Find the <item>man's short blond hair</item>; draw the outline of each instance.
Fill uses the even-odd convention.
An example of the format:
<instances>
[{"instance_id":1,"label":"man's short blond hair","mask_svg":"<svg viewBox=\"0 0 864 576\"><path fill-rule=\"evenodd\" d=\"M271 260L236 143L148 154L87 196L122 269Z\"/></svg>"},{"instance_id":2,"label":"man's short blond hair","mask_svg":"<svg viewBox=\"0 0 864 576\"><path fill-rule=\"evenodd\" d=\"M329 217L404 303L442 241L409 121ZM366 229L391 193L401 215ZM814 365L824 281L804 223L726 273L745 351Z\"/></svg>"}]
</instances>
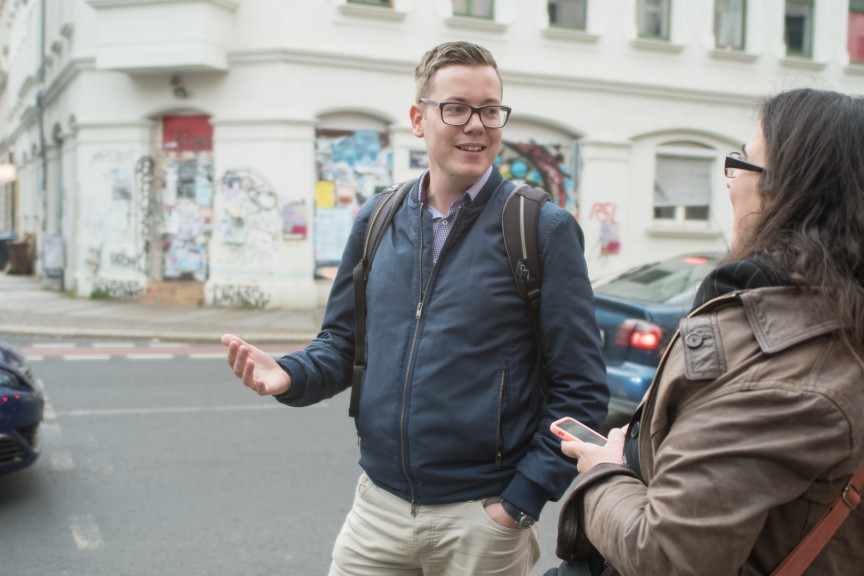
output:
<instances>
[{"instance_id":1,"label":"man's short blond hair","mask_svg":"<svg viewBox=\"0 0 864 576\"><path fill-rule=\"evenodd\" d=\"M493 67L497 74L503 90L503 83L494 58L489 51L478 45L462 41L441 43L424 54L419 64L415 69L416 100L418 104L421 98L428 97L434 89L434 77L439 69L448 65L475 65L480 66L487 65Z\"/></svg>"}]
</instances>

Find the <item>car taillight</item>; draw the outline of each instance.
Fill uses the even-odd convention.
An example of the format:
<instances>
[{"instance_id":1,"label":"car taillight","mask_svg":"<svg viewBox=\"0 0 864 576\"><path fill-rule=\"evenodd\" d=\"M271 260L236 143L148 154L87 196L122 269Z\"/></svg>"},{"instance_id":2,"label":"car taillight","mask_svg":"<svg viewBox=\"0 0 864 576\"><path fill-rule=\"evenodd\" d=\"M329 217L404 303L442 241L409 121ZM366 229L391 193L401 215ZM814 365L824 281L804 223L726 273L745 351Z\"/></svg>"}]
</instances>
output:
<instances>
[{"instance_id":1,"label":"car taillight","mask_svg":"<svg viewBox=\"0 0 864 576\"><path fill-rule=\"evenodd\" d=\"M645 350L656 350L660 345L662 337L662 329L658 326L647 321L631 319L622 323L617 332L615 342L617 346L628 347Z\"/></svg>"}]
</instances>

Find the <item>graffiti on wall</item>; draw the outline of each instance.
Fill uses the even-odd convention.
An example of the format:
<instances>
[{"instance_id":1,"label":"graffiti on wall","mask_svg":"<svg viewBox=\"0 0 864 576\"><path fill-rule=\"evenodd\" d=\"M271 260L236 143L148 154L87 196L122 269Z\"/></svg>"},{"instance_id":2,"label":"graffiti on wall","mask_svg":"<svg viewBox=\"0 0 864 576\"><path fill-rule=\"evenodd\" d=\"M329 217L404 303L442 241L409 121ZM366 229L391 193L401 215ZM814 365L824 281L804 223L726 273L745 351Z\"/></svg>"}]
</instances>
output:
<instances>
[{"instance_id":1,"label":"graffiti on wall","mask_svg":"<svg viewBox=\"0 0 864 576\"><path fill-rule=\"evenodd\" d=\"M212 287L213 303L217 305L229 307L243 307L266 308L270 301L270 296L255 285L231 284L217 284Z\"/></svg>"},{"instance_id":2,"label":"graffiti on wall","mask_svg":"<svg viewBox=\"0 0 864 576\"><path fill-rule=\"evenodd\" d=\"M387 134L371 130L347 131L319 130L316 139L316 166L318 179L315 197L315 231L314 246L317 275L330 276L339 262L354 218L360 206L375 194L392 184L392 151Z\"/></svg>"},{"instance_id":3,"label":"graffiti on wall","mask_svg":"<svg viewBox=\"0 0 864 576\"><path fill-rule=\"evenodd\" d=\"M283 217L279 207L279 199L276 192L266 179L259 174L249 169L233 169L225 172L220 181L223 203L220 224L220 236L222 241L229 249L233 248L236 253L236 269L248 269L272 263L277 256L284 234Z\"/></svg>"},{"instance_id":4,"label":"graffiti on wall","mask_svg":"<svg viewBox=\"0 0 864 576\"><path fill-rule=\"evenodd\" d=\"M133 257L137 259L137 268L145 274L149 272L149 262L150 242L153 237L154 209L154 185L153 181L155 164L151 157L146 156L139 159L135 168L135 179L138 209L137 219L138 227L138 237L140 249Z\"/></svg>"},{"instance_id":5,"label":"graffiti on wall","mask_svg":"<svg viewBox=\"0 0 864 576\"><path fill-rule=\"evenodd\" d=\"M132 299L139 295L144 293L145 289L141 282L128 280L118 280L102 278L97 277L94 281L92 291L92 295L104 295L116 299Z\"/></svg>"},{"instance_id":6,"label":"graffiti on wall","mask_svg":"<svg viewBox=\"0 0 864 576\"><path fill-rule=\"evenodd\" d=\"M504 176L517 182L539 187L549 192L556 204L575 214L578 208L575 193L575 183L572 176L574 159L573 147L560 144L550 144L544 145L531 142L521 142L503 141L496 163Z\"/></svg>"},{"instance_id":7,"label":"graffiti on wall","mask_svg":"<svg viewBox=\"0 0 864 576\"><path fill-rule=\"evenodd\" d=\"M119 272L124 273L137 270L138 263L135 257L140 247L136 246L136 227L131 225L134 217L134 207L132 201L136 152L131 149L104 149L95 151L90 158L88 174L90 179L83 184L90 189L87 197L92 199L90 205L82 211L84 246L82 268L90 270L94 275L107 272ZM118 253L132 257L117 257Z\"/></svg>"}]
</instances>

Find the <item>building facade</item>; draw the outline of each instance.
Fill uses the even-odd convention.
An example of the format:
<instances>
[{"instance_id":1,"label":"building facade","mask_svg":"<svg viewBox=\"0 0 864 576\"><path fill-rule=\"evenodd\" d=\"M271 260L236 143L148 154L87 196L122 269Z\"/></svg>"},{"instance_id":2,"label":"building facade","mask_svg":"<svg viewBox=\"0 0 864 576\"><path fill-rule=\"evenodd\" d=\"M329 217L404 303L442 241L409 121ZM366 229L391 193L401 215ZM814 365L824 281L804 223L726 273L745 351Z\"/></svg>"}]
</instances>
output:
<instances>
[{"instance_id":1,"label":"building facade","mask_svg":"<svg viewBox=\"0 0 864 576\"><path fill-rule=\"evenodd\" d=\"M759 99L788 87L809 86L854 93L864 92L864 4L855 0L273 0L0 0L0 231L34 241L34 270L46 283L82 296L138 297L173 284L192 286L210 305L307 308L323 303L353 218L362 202L389 184L419 175L427 165L424 144L411 133L408 111L414 97L413 69L423 52L442 41L467 40L486 46L496 56L504 82L504 103L513 108L497 163L506 176L540 185L579 220L586 234L585 253L594 279L649 261L695 250L725 251L730 239L731 213L722 172L723 156L748 139Z\"/></svg>"}]
</instances>

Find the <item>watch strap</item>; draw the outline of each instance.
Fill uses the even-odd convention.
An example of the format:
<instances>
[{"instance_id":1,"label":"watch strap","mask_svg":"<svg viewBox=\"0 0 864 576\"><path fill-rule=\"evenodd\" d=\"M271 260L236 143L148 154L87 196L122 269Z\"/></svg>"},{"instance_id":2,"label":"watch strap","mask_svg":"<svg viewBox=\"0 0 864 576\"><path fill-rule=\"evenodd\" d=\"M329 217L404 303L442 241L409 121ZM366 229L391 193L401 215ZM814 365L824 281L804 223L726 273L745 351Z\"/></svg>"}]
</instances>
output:
<instances>
[{"instance_id":1,"label":"watch strap","mask_svg":"<svg viewBox=\"0 0 864 576\"><path fill-rule=\"evenodd\" d=\"M517 508L502 498L501 503L503 508L514 520L519 528L529 528L537 521L532 516Z\"/></svg>"}]
</instances>

